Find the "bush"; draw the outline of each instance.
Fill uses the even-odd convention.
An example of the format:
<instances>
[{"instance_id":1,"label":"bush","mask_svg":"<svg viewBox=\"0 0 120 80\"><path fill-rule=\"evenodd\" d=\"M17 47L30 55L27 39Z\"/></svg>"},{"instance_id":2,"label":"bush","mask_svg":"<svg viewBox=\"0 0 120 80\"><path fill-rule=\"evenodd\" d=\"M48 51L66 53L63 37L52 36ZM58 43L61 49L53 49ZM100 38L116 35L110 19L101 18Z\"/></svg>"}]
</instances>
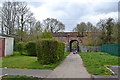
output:
<instances>
[{"instance_id":1,"label":"bush","mask_svg":"<svg viewBox=\"0 0 120 80\"><path fill-rule=\"evenodd\" d=\"M37 53L38 61L42 64L48 64L55 63L60 60L62 60L62 59L64 55L65 44L62 42L56 40L50 39L41 39L43 40L37 41Z\"/></svg>"},{"instance_id":2,"label":"bush","mask_svg":"<svg viewBox=\"0 0 120 80\"><path fill-rule=\"evenodd\" d=\"M29 56L37 56L36 51L36 41L30 41L26 44L25 48L26 47L27 52Z\"/></svg>"},{"instance_id":3,"label":"bush","mask_svg":"<svg viewBox=\"0 0 120 80\"><path fill-rule=\"evenodd\" d=\"M24 49L24 43L22 42L18 42L17 45L17 51L19 51L22 56Z\"/></svg>"}]
</instances>

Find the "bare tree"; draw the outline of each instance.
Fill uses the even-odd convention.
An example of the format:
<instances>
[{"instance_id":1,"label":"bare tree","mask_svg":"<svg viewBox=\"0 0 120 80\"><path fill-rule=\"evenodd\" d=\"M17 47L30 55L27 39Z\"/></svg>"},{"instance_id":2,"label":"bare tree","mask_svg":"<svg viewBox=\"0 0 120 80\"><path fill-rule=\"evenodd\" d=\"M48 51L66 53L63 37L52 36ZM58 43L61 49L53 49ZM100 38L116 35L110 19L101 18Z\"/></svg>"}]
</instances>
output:
<instances>
[{"instance_id":1,"label":"bare tree","mask_svg":"<svg viewBox=\"0 0 120 80\"><path fill-rule=\"evenodd\" d=\"M21 36L20 34L21 40L22 42L22 38L23 34L22 34L25 29L26 31L26 27L24 26L27 26L30 22L30 27L31 25L30 21L33 19L33 14L27 6L27 3L23 2L21 2L18 4L17 17L17 21L16 19L18 28L21 32Z\"/></svg>"},{"instance_id":2,"label":"bare tree","mask_svg":"<svg viewBox=\"0 0 120 80\"><path fill-rule=\"evenodd\" d=\"M39 35L41 31L42 33L42 26L41 28L42 25L38 20L35 25L35 30L34 28L35 32L34 30L35 33L33 34L37 34L37 39L39 39Z\"/></svg>"},{"instance_id":3,"label":"bare tree","mask_svg":"<svg viewBox=\"0 0 120 80\"><path fill-rule=\"evenodd\" d=\"M27 35L29 31L31 35L32 31L32 26L34 26L36 20L35 19L32 12L30 10L27 6L27 3L23 2L4 2L2 7L0 11L0 17L1 29L2 33L12 35L10 34L18 36L20 38L17 38L21 40L19 41L23 41L23 38L26 33Z\"/></svg>"},{"instance_id":4,"label":"bare tree","mask_svg":"<svg viewBox=\"0 0 120 80\"><path fill-rule=\"evenodd\" d=\"M0 5L0 33L3 34L3 23L1 10L2 10L2 7Z\"/></svg>"},{"instance_id":5,"label":"bare tree","mask_svg":"<svg viewBox=\"0 0 120 80\"><path fill-rule=\"evenodd\" d=\"M34 17L30 17L32 18L27 21L28 22L28 26L29 32L30 35L34 33L34 27L36 23L36 19Z\"/></svg>"},{"instance_id":6,"label":"bare tree","mask_svg":"<svg viewBox=\"0 0 120 80\"><path fill-rule=\"evenodd\" d=\"M57 32L65 30L65 25L61 22L56 19L50 18L48 18L44 20L43 23L44 28L48 30L53 33L54 31L56 33Z\"/></svg>"},{"instance_id":7,"label":"bare tree","mask_svg":"<svg viewBox=\"0 0 120 80\"><path fill-rule=\"evenodd\" d=\"M7 34L14 34L15 18L16 20L17 9L16 8L17 2L6 2L2 4L4 5L3 6L0 11L1 15L0 18L1 16L1 23L2 33L5 32Z\"/></svg>"}]
</instances>

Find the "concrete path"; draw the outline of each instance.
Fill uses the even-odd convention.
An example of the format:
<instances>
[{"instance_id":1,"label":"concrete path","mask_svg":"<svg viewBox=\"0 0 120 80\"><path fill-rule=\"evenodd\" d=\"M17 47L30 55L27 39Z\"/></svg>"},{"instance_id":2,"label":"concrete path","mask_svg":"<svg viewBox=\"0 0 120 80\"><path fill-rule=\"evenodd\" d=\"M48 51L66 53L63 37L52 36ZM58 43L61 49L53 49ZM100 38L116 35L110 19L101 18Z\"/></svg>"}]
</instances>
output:
<instances>
[{"instance_id":1,"label":"concrete path","mask_svg":"<svg viewBox=\"0 0 120 80\"><path fill-rule=\"evenodd\" d=\"M9 69L0 68L1 71L2 69L2 75L6 75L4 74L11 75L23 75L36 77L43 78L91 78L91 75L88 73L86 69L83 65L83 63L81 57L77 54L72 54L72 53L66 57L66 59L61 63L63 64L61 64L52 71L53 70L39 70L33 69L35 70L31 69L13 69L7 68Z\"/></svg>"},{"instance_id":2,"label":"concrete path","mask_svg":"<svg viewBox=\"0 0 120 80\"><path fill-rule=\"evenodd\" d=\"M67 56L67 58L61 63L63 64L61 64L57 67L55 68L53 72L49 74L47 78L91 78L91 76L87 71L85 67L83 66L83 62L81 58L78 54L72 54L71 52L71 54Z\"/></svg>"},{"instance_id":3,"label":"concrete path","mask_svg":"<svg viewBox=\"0 0 120 80\"><path fill-rule=\"evenodd\" d=\"M31 69L2 69L2 75L6 75L4 74L11 75L23 75L37 77L41 78L45 78L53 71L51 70L39 70L33 69L35 70ZM1 68L0 67L0 69L1 69Z\"/></svg>"}]
</instances>

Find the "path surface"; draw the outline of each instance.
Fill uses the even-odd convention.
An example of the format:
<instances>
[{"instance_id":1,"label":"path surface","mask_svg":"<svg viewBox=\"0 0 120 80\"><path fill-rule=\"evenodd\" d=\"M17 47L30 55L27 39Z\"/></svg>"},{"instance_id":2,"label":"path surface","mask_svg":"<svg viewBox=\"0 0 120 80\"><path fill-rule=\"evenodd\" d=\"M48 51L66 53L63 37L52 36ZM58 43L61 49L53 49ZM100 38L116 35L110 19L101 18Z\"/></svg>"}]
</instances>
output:
<instances>
[{"instance_id":1,"label":"path surface","mask_svg":"<svg viewBox=\"0 0 120 80\"><path fill-rule=\"evenodd\" d=\"M66 57L66 59L61 63L63 64L61 64L52 71L53 70L41 70L25 69L9 69L9 68L7 69L0 68L0 70L2 69L2 75L6 75L4 74L11 75L23 75L36 77L47 78L91 78L91 75L88 73L86 69L83 65L83 63L81 57L77 54L72 54L72 53Z\"/></svg>"},{"instance_id":2,"label":"path surface","mask_svg":"<svg viewBox=\"0 0 120 80\"><path fill-rule=\"evenodd\" d=\"M53 71L51 70L40 70L26 69L2 69L2 75L6 75L4 74L11 75L23 75L37 77L41 78L45 78Z\"/></svg>"},{"instance_id":3,"label":"path surface","mask_svg":"<svg viewBox=\"0 0 120 80\"><path fill-rule=\"evenodd\" d=\"M53 70L40 70L34 69L36 70L30 69L8 69L10 68L6 69L0 68L0 78L2 74L3 75L6 75L4 74L13 75L23 75L36 77L43 78L78 78L78 79L79 80L79 78L85 78L91 79L91 77L95 79L93 80L98 80L99 77L100 79L101 80L101 78L105 79L106 80L106 78L108 78L107 80L109 80L109 78L118 78L118 76L120 73L118 75L119 70L117 69L120 69L120 66L119 68L117 67L111 66L110 68L116 73L118 74L116 75L113 76L109 75L102 75L104 76L98 75L92 75L92 76L88 73L86 69L83 65L83 63L81 57L77 54L72 54L72 53L66 57L66 59L61 63L63 64L61 64L52 71Z\"/></svg>"},{"instance_id":4,"label":"path surface","mask_svg":"<svg viewBox=\"0 0 120 80\"><path fill-rule=\"evenodd\" d=\"M78 54L74 54L70 53L70 55L68 55L64 61L61 63L63 64L61 64L57 67L55 68L53 72L49 74L47 78L91 78L91 76L87 71L85 67L84 68L83 63L81 58Z\"/></svg>"}]
</instances>

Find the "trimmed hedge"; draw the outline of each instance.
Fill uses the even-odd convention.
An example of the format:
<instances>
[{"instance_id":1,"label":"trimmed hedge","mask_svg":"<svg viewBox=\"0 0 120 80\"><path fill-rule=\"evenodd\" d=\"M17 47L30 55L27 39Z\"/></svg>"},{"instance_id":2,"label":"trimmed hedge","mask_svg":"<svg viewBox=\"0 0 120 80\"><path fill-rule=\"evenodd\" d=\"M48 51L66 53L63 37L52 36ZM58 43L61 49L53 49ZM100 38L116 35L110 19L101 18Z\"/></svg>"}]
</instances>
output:
<instances>
[{"instance_id":1,"label":"trimmed hedge","mask_svg":"<svg viewBox=\"0 0 120 80\"><path fill-rule=\"evenodd\" d=\"M41 39L43 40L37 41L37 53L38 61L42 64L48 64L55 63L60 60L62 60L62 59L64 55L65 44L62 42L56 40L50 39Z\"/></svg>"},{"instance_id":2,"label":"trimmed hedge","mask_svg":"<svg viewBox=\"0 0 120 80\"><path fill-rule=\"evenodd\" d=\"M22 42L18 42L17 45L17 51L19 51L22 56L24 49L24 43Z\"/></svg>"},{"instance_id":3,"label":"trimmed hedge","mask_svg":"<svg viewBox=\"0 0 120 80\"><path fill-rule=\"evenodd\" d=\"M29 56L37 56L36 51L36 41L30 41L26 44L25 48L26 47L27 52Z\"/></svg>"}]
</instances>

